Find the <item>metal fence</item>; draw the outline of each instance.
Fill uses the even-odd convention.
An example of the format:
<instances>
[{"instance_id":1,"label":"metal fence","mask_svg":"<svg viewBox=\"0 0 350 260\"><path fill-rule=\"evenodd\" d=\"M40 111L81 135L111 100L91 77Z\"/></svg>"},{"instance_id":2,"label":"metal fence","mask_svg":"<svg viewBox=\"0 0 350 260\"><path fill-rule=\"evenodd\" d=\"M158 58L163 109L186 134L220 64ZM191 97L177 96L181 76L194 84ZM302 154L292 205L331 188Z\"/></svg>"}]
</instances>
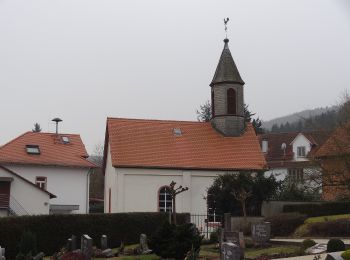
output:
<instances>
[{"instance_id":1,"label":"metal fence","mask_svg":"<svg viewBox=\"0 0 350 260\"><path fill-rule=\"evenodd\" d=\"M222 224L222 217L221 215L211 214L191 214L191 223L195 224L202 236L203 234L205 239L209 239L211 233L216 231Z\"/></svg>"}]
</instances>

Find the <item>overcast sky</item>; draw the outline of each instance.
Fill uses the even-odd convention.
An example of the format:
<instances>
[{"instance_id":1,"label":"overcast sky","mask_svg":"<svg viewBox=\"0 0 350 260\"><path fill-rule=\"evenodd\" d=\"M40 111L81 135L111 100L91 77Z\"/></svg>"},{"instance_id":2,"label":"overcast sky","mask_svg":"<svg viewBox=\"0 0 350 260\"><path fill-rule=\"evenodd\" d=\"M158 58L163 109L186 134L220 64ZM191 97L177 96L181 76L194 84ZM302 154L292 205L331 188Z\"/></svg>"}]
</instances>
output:
<instances>
[{"instance_id":1,"label":"overcast sky","mask_svg":"<svg viewBox=\"0 0 350 260\"><path fill-rule=\"evenodd\" d=\"M55 117L63 118L60 128L61 132L80 133L89 152L104 139L106 117L120 117L189 120L196 120L196 108L210 97L210 83L223 47L224 32L223 17L230 17L228 33L232 55L245 82L245 101L253 111L265 120L306 109L336 104L343 90L350 89L350 0L242 0L228 1L150 0L144 1L122 0L0 0L0 145L31 129L36 121L41 124L43 131L54 131L54 125L50 120Z\"/></svg>"}]
</instances>

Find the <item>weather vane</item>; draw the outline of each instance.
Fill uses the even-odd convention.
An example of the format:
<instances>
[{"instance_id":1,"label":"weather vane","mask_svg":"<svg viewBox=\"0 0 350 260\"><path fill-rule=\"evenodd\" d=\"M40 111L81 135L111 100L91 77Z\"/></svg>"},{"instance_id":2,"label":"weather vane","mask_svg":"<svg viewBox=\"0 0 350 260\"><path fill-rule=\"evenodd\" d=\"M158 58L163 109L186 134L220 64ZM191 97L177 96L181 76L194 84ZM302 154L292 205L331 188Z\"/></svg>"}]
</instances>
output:
<instances>
[{"instance_id":1,"label":"weather vane","mask_svg":"<svg viewBox=\"0 0 350 260\"><path fill-rule=\"evenodd\" d=\"M227 24L229 20L229 18L224 18L224 23L225 27L226 39L227 37Z\"/></svg>"}]
</instances>

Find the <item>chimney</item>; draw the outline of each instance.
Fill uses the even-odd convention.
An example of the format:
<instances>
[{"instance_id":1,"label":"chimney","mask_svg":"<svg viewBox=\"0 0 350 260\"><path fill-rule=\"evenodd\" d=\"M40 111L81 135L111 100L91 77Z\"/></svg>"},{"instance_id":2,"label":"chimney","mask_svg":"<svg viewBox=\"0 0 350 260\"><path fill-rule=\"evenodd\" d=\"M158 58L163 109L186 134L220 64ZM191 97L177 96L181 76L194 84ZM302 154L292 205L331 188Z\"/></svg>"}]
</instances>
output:
<instances>
[{"instance_id":1,"label":"chimney","mask_svg":"<svg viewBox=\"0 0 350 260\"><path fill-rule=\"evenodd\" d=\"M56 134L58 134L58 123L63 121L63 120L59 118L55 118L51 120L56 123Z\"/></svg>"}]
</instances>

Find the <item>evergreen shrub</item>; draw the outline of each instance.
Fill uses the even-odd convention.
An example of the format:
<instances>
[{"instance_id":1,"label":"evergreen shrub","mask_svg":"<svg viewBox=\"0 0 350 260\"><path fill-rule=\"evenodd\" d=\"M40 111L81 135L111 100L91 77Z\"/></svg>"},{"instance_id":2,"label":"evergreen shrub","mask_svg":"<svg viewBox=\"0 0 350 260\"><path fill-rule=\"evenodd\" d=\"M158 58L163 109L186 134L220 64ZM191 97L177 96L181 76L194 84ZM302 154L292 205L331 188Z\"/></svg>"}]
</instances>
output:
<instances>
[{"instance_id":1,"label":"evergreen shrub","mask_svg":"<svg viewBox=\"0 0 350 260\"><path fill-rule=\"evenodd\" d=\"M339 239L330 239L327 244L327 252L333 252L344 251L345 249L345 245L343 241Z\"/></svg>"}]
</instances>

